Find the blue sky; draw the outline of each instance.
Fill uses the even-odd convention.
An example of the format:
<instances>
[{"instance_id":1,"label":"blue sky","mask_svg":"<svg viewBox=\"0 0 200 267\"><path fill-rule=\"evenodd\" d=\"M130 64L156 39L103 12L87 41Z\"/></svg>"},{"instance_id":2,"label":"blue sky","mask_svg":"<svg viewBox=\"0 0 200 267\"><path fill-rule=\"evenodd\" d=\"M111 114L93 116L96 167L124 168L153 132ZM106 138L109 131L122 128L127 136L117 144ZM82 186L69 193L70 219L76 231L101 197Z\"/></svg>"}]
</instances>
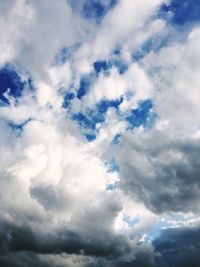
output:
<instances>
[{"instance_id":1,"label":"blue sky","mask_svg":"<svg viewBox=\"0 0 200 267\"><path fill-rule=\"evenodd\" d=\"M200 259L199 233L200 169L199 161L200 147L200 126L199 122L200 106L200 62L199 55L200 33L200 4L194 0L149 0L144 3L140 0L85 0L75 1L69 0L51 1L1 0L0 5L0 151L0 228L0 266L5 267L37 266L46 267L126 267L199 267Z\"/></svg>"}]
</instances>

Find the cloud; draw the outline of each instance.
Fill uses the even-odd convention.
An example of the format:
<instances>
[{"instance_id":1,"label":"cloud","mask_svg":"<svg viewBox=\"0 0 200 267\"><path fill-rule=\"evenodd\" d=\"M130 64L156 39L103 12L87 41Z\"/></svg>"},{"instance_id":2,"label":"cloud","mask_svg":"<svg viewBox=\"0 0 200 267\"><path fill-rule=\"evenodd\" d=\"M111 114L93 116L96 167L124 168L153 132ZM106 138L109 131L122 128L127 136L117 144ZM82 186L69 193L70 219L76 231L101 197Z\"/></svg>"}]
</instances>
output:
<instances>
[{"instance_id":1,"label":"cloud","mask_svg":"<svg viewBox=\"0 0 200 267\"><path fill-rule=\"evenodd\" d=\"M94 50L98 57L99 56L109 53L116 48L129 39L131 35L138 31L138 29L141 29L145 23L154 13L161 3L162 1L157 0L149 1L144 5L139 2L141 1L135 1L131 3L125 0L120 2L116 6L105 18L102 23L101 27L97 33L96 41L94 45ZM126 21L124 21L124 16L126 16ZM108 44L105 46L104 44Z\"/></svg>"},{"instance_id":2,"label":"cloud","mask_svg":"<svg viewBox=\"0 0 200 267\"><path fill-rule=\"evenodd\" d=\"M12 0L7 1L2 1L0 5L0 11L3 16L1 16L0 24L1 26L1 33L0 31L2 41L0 47L1 54L0 61L1 66L10 61L14 60L17 55L20 51L20 46L22 41L25 37L30 26L33 22L34 18L34 8L30 3L26 5L25 1L21 0L13 2Z\"/></svg>"},{"instance_id":3,"label":"cloud","mask_svg":"<svg viewBox=\"0 0 200 267\"><path fill-rule=\"evenodd\" d=\"M174 1L151 0L146 3L125 0L113 1L102 0L94 1L41 1L9 0L0 2L0 31L2 41L0 45L0 236L0 266L7 267L11 266L100 267L147 266L145 267L194 266L199 260L199 202L200 198L199 183L199 142L200 138L199 123L199 96L200 74L199 47L200 31L196 14L190 15L192 0L181 6ZM188 16L183 18L187 10Z\"/></svg>"},{"instance_id":4,"label":"cloud","mask_svg":"<svg viewBox=\"0 0 200 267\"><path fill-rule=\"evenodd\" d=\"M175 211L194 211L198 210L199 192L199 166L198 161L199 147L198 143L200 138L183 138L182 140L172 139L168 136L168 129L166 128L162 130L151 130L147 133L138 131L133 135L128 133L121 141L121 146L116 151L116 158L117 162L121 168L121 178L122 186L135 198L145 202L146 206L156 212ZM129 158L124 157L128 150Z\"/></svg>"},{"instance_id":5,"label":"cloud","mask_svg":"<svg viewBox=\"0 0 200 267\"><path fill-rule=\"evenodd\" d=\"M199 96L199 65L196 60L197 55L196 44L199 38L199 29L195 28L189 35L187 41L183 44L177 43L170 47L164 48L158 53L151 52L143 61L152 78L154 89L152 94L154 106L154 112L158 115L157 122L154 128L147 132L141 129L136 130L132 133L125 134L115 153L116 153L117 162L121 168L121 182L128 192L138 199L145 202L148 207L157 212L164 212L169 210L176 211L194 211L198 210L199 192L199 166L198 162L199 144L199 118L198 120L199 108L198 102ZM130 157L124 157L128 153Z\"/></svg>"},{"instance_id":6,"label":"cloud","mask_svg":"<svg viewBox=\"0 0 200 267\"><path fill-rule=\"evenodd\" d=\"M159 238L154 241L154 245L159 253L157 258L158 266L171 266L173 263L173 266L184 266L182 267L191 266L198 266L199 260L199 228L181 228L179 229L170 229L164 230Z\"/></svg>"}]
</instances>

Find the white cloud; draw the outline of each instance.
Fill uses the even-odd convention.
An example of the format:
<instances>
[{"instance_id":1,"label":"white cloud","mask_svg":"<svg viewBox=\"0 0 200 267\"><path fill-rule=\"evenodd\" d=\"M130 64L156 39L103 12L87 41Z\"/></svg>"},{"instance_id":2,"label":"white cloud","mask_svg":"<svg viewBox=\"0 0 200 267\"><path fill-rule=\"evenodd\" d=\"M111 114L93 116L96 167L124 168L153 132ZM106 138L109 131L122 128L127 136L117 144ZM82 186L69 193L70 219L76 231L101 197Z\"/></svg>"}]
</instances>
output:
<instances>
[{"instance_id":1,"label":"white cloud","mask_svg":"<svg viewBox=\"0 0 200 267\"><path fill-rule=\"evenodd\" d=\"M130 107L134 108L137 107L139 101L147 99L151 97L152 85L150 80L145 72L140 68L138 64L134 63L129 66L128 72L127 70L124 74L120 75L115 67L112 68L110 75L101 74L94 85L91 88L88 94L84 97L82 105L86 107L91 106L103 100L114 100L119 99L123 96L129 95L129 99L127 104L125 107L125 101L122 105L121 111L125 111Z\"/></svg>"},{"instance_id":2,"label":"white cloud","mask_svg":"<svg viewBox=\"0 0 200 267\"><path fill-rule=\"evenodd\" d=\"M35 12L33 7L30 3L26 5L26 1L22 0L15 1L9 0L7 1L2 1L0 5L1 18L0 19L0 33L1 37L0 52L0 65L3 65L8 62L15 59L21 49L22 42L26 42L26 37L28 33L29 28L32 24L34 20Z\"/></svg>"},{"instance_id":3,"label":"white cloud","mask_svg":"<svg viewBox=\"0 0 200 267\"><path fill-rule=\"evenodd\" d=\"M171 125L171 130L178 131L178 132L183 131L182 134L187 134L188 132L197 130L199 126L199 105L198 100L200 96L199 88L200 80L199 78L200 68L198 60L198 44L200 36L198 27L192 30L184 44L180 43L176 43L171 46L162 49L158 54L154 53L150 53L144 60L148 71L152 72L153 76L155 90L154 95L155 108L157 112L162 120L168 120Z\"/></svg>"},{"instance_id":4,"label":"white cloud","mask_svg":"<svg viewBox=\"0 0 200 267\"><path fill-rule=\"evenodd\" d=\"M159 6L163 1L157 0L152 0L142 4L139 0L135 1L121 0L115 8L110 12L108 14L103 21L101 26L98 32L97 31L97 36L96 40L94 44L94 52L97 57L101 57L106 55L110 53L116 46L120 46L129 39L130 35L134 35L137 31L141 29L144 25L154 14Z\"/></svg>"}]
</instances>

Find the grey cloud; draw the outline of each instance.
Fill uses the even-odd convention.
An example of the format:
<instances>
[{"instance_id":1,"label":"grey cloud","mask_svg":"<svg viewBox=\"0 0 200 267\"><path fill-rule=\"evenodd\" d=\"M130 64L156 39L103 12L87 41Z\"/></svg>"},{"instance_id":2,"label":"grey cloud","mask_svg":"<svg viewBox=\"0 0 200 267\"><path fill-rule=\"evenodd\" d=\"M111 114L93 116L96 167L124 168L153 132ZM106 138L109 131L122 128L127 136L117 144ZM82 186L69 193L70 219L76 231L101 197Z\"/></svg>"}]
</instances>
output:
<instances>
[{"instance_id":1,"label":"grey cloud","mask_svg":"<svg viewBox=\"0 0 200 267\"><path fill-rule=\"evenodd\" d=\"M31 196L37 200L45 209L55 211L62 210L66 208L67 206L71 204L71 201L69 197L60 190L50 185L48 186L37 186L30 188L30 192Z\"/></svg>"},{"instance_id":2,"label":"grey cloud","mask_svg":"<svg viewBox=\"0 0 200 267\"><path fill-rule=\"evenodd\" d=\"M176 211L184 211L186 212L199 210L198 202L200 199L200 181L199 177L200 169L199 159L200 149L199 140L194 138L187 137L189 138L178 139L174 138L171 141L167 135L168 131L152 130L147 133L139 134L128 134L123 139L118 152L117 153L117 161L120 167L121 181L121 186L136 199L144 202L146 206L155 212Z\"/></svg>"},{"instance_id":3,"label":"grey cloud","mask_svg":"<svg viewBox=\"0 0 200 267\"><path fill-rule=\"evenodd\" d=\"M80 266L106 266L110 267L119 266L136 266L140 263L140 266L153 266L153 254L150 247L131 245L129 241L123 236L115 236L108 232L95 233L93 230L90 237L84 237L79 234L66 229L62 229L56 232L45 235L34 232L29 226L18 226L3 222L0 225L0 250L1 254L0 261L2 263L2 267L12 266L12 262L16 262L16 266L39 266L63 266L58 264L49 265L44 262L40 258L43 253L43 259L47 258L50 255L57 255L61 257L63 253L67 253L67 255L87 256L91 259L92 263L82 263L85 261L80 262ZM126 256L133 254L130 259Z\"/></svg>"},{"instance_id":4,"label":"grey cloud","mask_svg":"<svg viewBox=\"0 0 200 267\"><path fill-rule=\"evenodd\" d=\"M11 251L26 251L38 253L43 254L59 254L63 252L79 254L88 255L102 256L106 256L120 253L120 239L112 236L108 233L104 232L101 233L101 236L97 236L93 233L90 237L82 237L78 232L74 232L70 230L65 229L57 230L56 232L45 235L34 232L30 227L26 226L17 226L9 224L1 224L1 249L3 250L7 249Z\"/></svg>"},{"instance_id":5,"label":"grey cloud","mask_svg":"<svg viewBox=\"0 0 200 267\"><path fill-rule=\"evenodd\" d=\"M9 252L9 253L0 257L0 265L3 267L14 267L12 266L19 267L53 267L50 262L46 262L41 260L36 254L23 252L18 253L14 252ZM60 265L61 266L56 265L59 267L65 267Z\"/></svg>"},{"instance_id":6,"label":"grey cloud","mask_svg":"<svg viewBox=\"0 0 200 267\"><path fill-rule=\"evenodd\" d=\"M171 267L169 266L178 267L198 267L200 262L200 228L178 228L180 229L174 228L176 229L168 229L164 230L161 234L153 243L155 247L157 252L159 253L156 259L158 266L165 267Z\"/></svg>"}]
</instances>

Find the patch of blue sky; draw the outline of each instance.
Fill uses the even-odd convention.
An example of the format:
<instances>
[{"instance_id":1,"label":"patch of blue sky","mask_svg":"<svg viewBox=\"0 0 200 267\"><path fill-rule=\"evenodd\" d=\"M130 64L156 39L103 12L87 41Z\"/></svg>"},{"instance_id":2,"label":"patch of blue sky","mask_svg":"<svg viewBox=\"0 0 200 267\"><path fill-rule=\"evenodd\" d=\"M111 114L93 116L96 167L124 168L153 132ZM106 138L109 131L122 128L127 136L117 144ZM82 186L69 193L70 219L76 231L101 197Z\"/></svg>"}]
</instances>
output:
<instances>
[{"instance_id":1,"label":"patch of blue sky","mask_svg":"<svg viewBox=\"0 0 200 267\"><path fill-rule=\"evenodd\" d=\"M119 48L115 48L113 52L114 55L119 56L121 52L120 48L118 47Z\"/></svg>"},{"instance_id":2,"label":"patch of blue sky","mask_svg":"<svg viewBox=\"0 0 200 267\"><path fill-rule=\"evenodd\" d=\"M116 134L113 138L111 142L111 145L114 145L119 144L122 137L122 134Z\"/></svg>"},{"instance_id":3,"label":"patch of blue sky","mask_svg":"<svg viewBox=\"0 0 200 267\"><path fill-rule=\"evenodd\" d=\"M144 128L146 129L150 129L155 125L157 118L158 120L158 116L152 109L149 113L147 118L144 124Z\"/></svg>"},{"instance_id":4,"label":"patch of blue sky","mask_svg":"<svg viewBox=\"0 0 200 267\"><path fill-rule=\"evenodd\" d=\"M107 170L107 172L119 172L119 166L116 161L115 158L112 158L111 160L105 163Z\"/></svg>"},{"instance_id":5,"label":"patch of blue sky","mask_svg":"<svg viewBox=\"0 0 200 267\"><path fill-rule=\"evenodd\" d=\"M163 228L168 227L168 223L165 223L167 222L161 219L158 219L155 223L150 229L142 231L141 234L141 235L145 235L147 236L147 240L153 241L155 239L160 236L161 232L162 232Z\"/></svg>"},{"instance_id":6,"label":"patch of blue sky","mask_svg":"<svg viewBox=\"0 0 200 267\"><path fill-rule=\"evenodd\" d=\"M80 112L79 113L73 114L72 118L75 122L76 120L80 126L84 128L89 128L95 130L95 126L96 124L89 118L84 114Z\"/></svg>"},{"instance_id":7,"label":"patch of blue sky","mask_svg":"<svg viewBox=\"0 0 200 267\"><path fill-rule=\"evenodd\" d=\"M76 96L74 92L69 91L65 94L64 99L62 106L63 108L67 108L71 106L70 105L71 102Z\"/></svg>"},{"instance_id":8,"label":"patch of blue sky","mask_svg":"<svg viewBox=\"0 0 200 267\"><path fill-rule=\"evenodd\" d=\"M123 217L123 221L127 223L128 227L132 228L133 227L140 222L139 218L137 217L133 217L125 215Z\"/></svg>"},{"instance_id":9,"label":"patch of blue sky","mask_svg":"<svg viewBox=\"0 0 200 267\"><path fill-rule=\"evenodd\" d=\"M106 190L109 191L113 191L118 188L119 183L117 182L113 183L111 183L106 185Z\"/></svg>"},{"instance_id":10,"label":"patch of blue sky","mask_svg":"<svg viewBox=\"0 0 200 267\"><path fill-rule=\"evenodd\" d=\"M73 92L67 92L64 97L63 107L69 107L70 103L70 101L74 99L76 97L80 100L88 93L91 87L94 83L96 81L97 77L100 72L103 72L108 74L109 69L111 68L113 63L111 61L102 60L94 62L93 66L94 68L94 72L88 73L90 74L83 75L80 80L79 85L77 89L76 94ZM122 96L121 98L114 100L103 100L96 105L97 108L99 112L103 112L103 113L107 111L109 107L113 107L117 109L120 104L121 104L123 100ZM119 63L118 67L121 68L121 73L122 73L125 67L122 67L123 63L120 65Z\"/></svg>"},{"instance_id":11,"label":"patch of blue sky","mask_svg":"<svg viewBox=\"0 0 200 267\"><path fill-rule=\"evenodd\" d=\"M81 78L78 90L77 91L77 98L80 99L88 93L91 86L94 82L96 77L95 76L95 75L91 73L91 74L86 75Z\"/></svg>"},{"instance_id":12,"label":"patch of blue sky","mask_svg":"<svg viewBox=\"0 0 200 267\"><path fill-rule=\"evenodd\" d=\"M34 83L32 78L30 76L27 80L27 81L24 82L26 86L27 89L28 87L28 89L33 91L34 89Z\"/></svg>"},{"instance_id":13,"label":"patch of blue sky","mask_svg":"<svg viewBox=\"0 0 200 267\"><path fill-rule=\"evenodd\" d=\"M9 103L8 99L4 96L5 92L9 89L9 95L15 98L19 98L22 96L25 85L25 81L22 81L21 77L19 75L11 65L7 65L0 69L0 103L5 104L9 104Z\"/></svg>"},{"instance_id":14,"label":"patch of blue sky","mask_svg":"<svg viewBox=\"0 0 200 267\"><path fill-rule=\"evenodd\" d=\"M72 0L68 0L69 3L74 11L81 14L82 16L83 17L89 20L92 20L98 23L101 22L101 21L106 14L113 8L114 8L118 1L119 0L81 0L77 2L77 1Z\"/></svg>"},{"instance_id":15,"label":"patch of blue sky","mask_svg":"<svg viewBox=\"0 0 200 267\"><path fill-rule=\"evenodd\" d=\"M111 58L110 60L101 60L94 62L93 67L98 76L98 74L103 72L104 74L108 74L109 76L109 72L112 67L116 67L118 71L119 74L123 74L128 68L127 64L118 57L117 58L115 54L115 58Z\"/></svg>"},{"instance_id":16,"label":"patch of blue sky","mask_svg":"<svg viewBox=\"0 0 200 267\"><path fill-rule=\"evenodd\" d=\"M89 143L90 142L91 142L95 140L96 138L96 134L94 133L84 133L84 135Z\"/></svg>"},{"instance_id":17,"label":"patch of blue sky","mask_svg":"<svg viewBox=\"0 0 200 267\"><path fill-rule=\"evenodd\" d=\"M23 127L28 124L31 120L31 119L32 118L28 119L21 123L18 123L8 122L8 125L12 130L13 131L15 132L16 136L20 136L23 130Z\"/></svg>"},{"instance_id":18,"label":"patch of blue sky","mask_svg":"<svg viewBox=\"0 0 200 267\"><path fill-rule=\"evenodd\" d=\"M97 127L97 123L99 125L98 126L103 124L105 122L105 118L106 114L105 114L109 108L114 108L117 112L119 105L122 103L123 99L122 96L120 99L112 100L103 100L99 102L92 108L87 108L82 112L75 113L71 115L72 120L76 121L79 125L83 134L84 134L88 141L94 140L96 137L99 131L99 127ZM75 98L75 94L71 92L68 92L65 97L63 104L64 109L65 108L69 108L69 112L70 110L70 102ZM115 137L116 139L112 141L118 143L118 139L120 139L120 135Z\"/></svg>"},{"instance_id":19,"label":"patch of blue sky","mask_svg":"<svg viewBox=\"0 0 200 267\"><path fill-rule=\"evenodd\" d=\"M100 123L103 123L105 120L104 116L99 112L95 110L91 109L88 108L85 112L86 113L82 113L80 112L72 115L72 119L78 122L78 123L82 128L89 129L95 131L96 129L96 125Z\"/></svg>"},{"instance_id":20,"label":"patch of blue sky","mask_svg":"<svg viewBox=\"0 0 200 267\"><path fill-rule=\"evenodd\" d=\"M119 74L122 74L128 70L128 66L129 67L127 62L125 61L124 60L122 55L121 50L120 48L115 48L112 54L112 60L111 58L112 65L116 67L118 70Z\"/></svg>"},{"instance_id":21,"label":"patch of blue sky","mask_svg":"<svg viewBox=\"0 0 200 267\"><path fill-rule=\"evenodd\" d=\"M73 56L74 52L76 52L80 46L80 43L75 43L77 44L74 44L68 47L65 47L61 48L55 57L53 61L53 66L63 64Z\"/></svg>"},{"instance_id":22,"label":"patch of blue sky","mask_svg":"<svg viewBox=\"0 0 200 267\"><path fill-rule=\"evenodd\" d=\"M64 98L64 102L63 107L68 107L71 100L72 100L76 97L79 99L82 99L89 91L91 87L94 83L96 81L97 77L98 74L103 71L104 73L108 71L112 66L112 65L110 62L102 60L98 61L93 64L94 68L95 71L88 74L82 76L80 80L79 85L76 92L76 96L73 94L75 93L67 93ZM102 112L106 112L109 107L116 107L116 109L118 105L120 105L123 100L122 98L112 101L110 101L104 100L97 104L97 108L105 111Z\"/></svg>"},{"instance_id":23,"label":"patch of blue sky","mask_svg":"<svg viewBox=\"0 0 200 267\"><path fill-rule=\"evenodd\" d=\"M118 69L118 73L121 74L125 73L128 69L128 65L124 62L122 60L116 59L114 60L113 60L112 64Z\"/></svg>"},{"instance_id":24,"label":"patch of blue sky","mask_svg":"<svg viewBox=\"0 0 200 267\"><path fill-rule=\"evenodd\" d=\"M80 100L86 95L87 95L95 81L96 81L98 73L102 71L107 71L110 67L110 65L105 61L99 61L94 63L95 73L93 72L88 74L81 77L78 88L77 87L76 92L70 90L66 92L63 98L63 104L62 106L67 109L70 105L70 103L74 98L78 98ZM123 96L119 98L114 100L107 100L105 99L97 103L95 108L96 108L98 112L104 113L111 107L118 109L118 107L123 101Z\"/></svg>"},{"instance_id":25,"label":"patch of blue sky","mask_svg":"<svg viewBox=\"0 0 200 267\"><path fill-rule=\"evenodd\" d=\"M115 100L103 100L97 103L96 105L97 109L100 113L104 113L107 112L108 109L112 107L113 108L118 109L119 105L123 102L123 97L120 98Z\"/></svg>"},{"instance_id":26,"label":"patch of blue sky","mask_svg":"<svg viewBox=\"0 0 200 267\"><path fill-rule=\"evenodd\" d=\"M166 36L158 36L149 38L139 49L132 54L132 56L133 60L138 61L140 60L151 51L156 52L163 47L167 45L168 41L168 36L164 35Z\"/></svg>"},{"instance_id":27,"label":"patch of blue sky","mask_svg":"<svg viewBox=\"0 0 200 267\"><path fill-rule=\"evenodd\" d=\"M136 128L142 125L147 128L149 128L153 125L155 121L157 116L156 115L152 110L153 106L152 101L151 102L150 98L139 103L139 105L137 109L133 109L130 114L126 116L126 119L129 124L130 128Z\"/></svg>"},{"instance_id":28,"label":"patch of blue sky","mask_svg":"<svg viewBox=\"0 0 200 267\"><path fill-rule=\"evenodd\" d=\"M80 112L75 114L72 114L72 120L76 121L78 124L79 125L81 134L85 137L88 142L91 142L95 140L98 133L98 129L96 129L96 124L99 123L103 123L104 119L104 117L99 115L100 114L93 114L93 112L92 111L85 114Z\"/></svg>"},{"instance_id":29,"label":"patch of blue sky","mask_svg":"<svg viewBox=\"0 0 200 267\"><path fill-rule=\"evenodd\" d=\"M112 66L110 62L105 60L100 60L95 62L94 62L93 66L95 71L96 71L97 74L101 72L107 72Z\"/></svg>"},{"instance_id":30,"label":"patch of blue sky","mask_svg":"<svg viewBox=\"0 0 200 267\"><path fill-rule=\"evenodd\" d=\"M172 0L168 3L165 3L162 5L159 13L161 17L165 17L170 18L169 21L174 24L179 25L192 24L200 21L200 7L199 0L181 0L183 1L177 0ZM168 12L172 13L172 16L166 16L170 13Z\"/></svg>"}]
</instances>

